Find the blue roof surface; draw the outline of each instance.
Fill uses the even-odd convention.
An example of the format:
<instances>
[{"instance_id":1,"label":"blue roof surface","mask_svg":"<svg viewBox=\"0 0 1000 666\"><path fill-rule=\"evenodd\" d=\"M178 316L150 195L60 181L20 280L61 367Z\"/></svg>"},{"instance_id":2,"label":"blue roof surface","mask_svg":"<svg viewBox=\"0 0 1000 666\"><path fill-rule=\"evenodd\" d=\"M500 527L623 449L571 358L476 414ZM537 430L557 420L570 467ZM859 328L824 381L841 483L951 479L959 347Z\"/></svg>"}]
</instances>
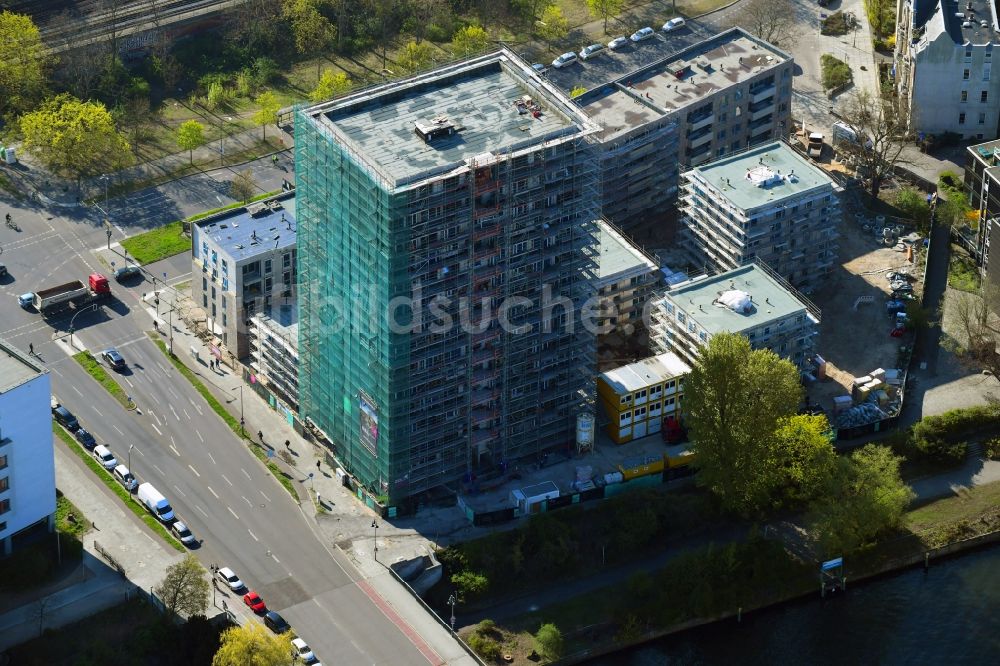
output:
<instances>
[{"instance_id":1,"label":"blue roof surface","mask_svg":"<svg viewBox=\"0 0 1000 666\"><path fill-rule=\"evenodd\" d=\"M290 197L277 203L282 207L272 210L265 210L255 215L250 212L257 204L233 210L231 214L207 219L196 223L201 232L213 240L224 253L228 254L235 260L250 258L263 252L283 248L294 247L296 243L295 197Z\"/></svg>"}]
</instances>

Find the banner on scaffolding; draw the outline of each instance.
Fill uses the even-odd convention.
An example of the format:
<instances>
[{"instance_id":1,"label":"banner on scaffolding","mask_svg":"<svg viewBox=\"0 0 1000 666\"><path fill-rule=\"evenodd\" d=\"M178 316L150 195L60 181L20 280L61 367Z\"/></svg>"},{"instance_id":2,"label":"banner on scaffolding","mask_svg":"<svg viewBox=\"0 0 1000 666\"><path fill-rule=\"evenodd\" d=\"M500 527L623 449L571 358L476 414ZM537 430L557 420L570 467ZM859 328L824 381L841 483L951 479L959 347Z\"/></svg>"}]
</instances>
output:
<instances>
[{"instance_id":1,"label":"banner on scaffolding","mask_svg":"<svg viewBox=\"0 0 1000 666\"><path fill-rule=\"evenodd\" d=\"M378 425L378 410L373 400L363 391L359 391L359 395L360 439L360 443L375 457L377 457Z\"/></svg>"}]
</instances>

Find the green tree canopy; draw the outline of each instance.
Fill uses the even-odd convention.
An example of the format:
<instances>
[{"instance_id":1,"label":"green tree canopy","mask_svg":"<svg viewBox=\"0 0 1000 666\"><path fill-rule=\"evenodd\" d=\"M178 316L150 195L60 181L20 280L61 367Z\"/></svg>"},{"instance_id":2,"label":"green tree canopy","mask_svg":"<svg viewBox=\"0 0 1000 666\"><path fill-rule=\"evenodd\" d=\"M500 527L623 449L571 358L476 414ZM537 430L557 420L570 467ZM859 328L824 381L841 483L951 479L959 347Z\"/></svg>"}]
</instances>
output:
<instances>
[{"instance_id":1,"label":"green tree canopy","mask_svg":"<svg viewBox=\"0 0 1000 666\"><path fill-rule=\"evenodd\" d=\"M291 642L291 631L278 635L273 634L260 623L253 620L244 625L228 628L222 633L221 644L212 661L212 666L293 666L294 660Z\"/></svg>"},{"instance_id":2,"label":"green tree canopy","mask_svg":"<svg viewBox=\"0 0 1000 666\"><path fill-rule=\"evenodd\" d=\"M465 56L483 51L487 48L489 41L488 33L479 25L469 25L458 30L455 34L452 41L452 46L456 53L461 56Z\"/></svg>"},{"instance_id":3,"label":"green tree canopy","mask_svg":"<svg viewBox=\"0 0 1000 666\"><path fill-rule=\"evenodd\" d=\"M204 134L204 126L199 122L193 119L184 122L178 127L176 139L177 143L180 148L189 150L189 162L193 164L193 150L203 146L206 142Z\"/></svg>"},{"instance_id":4,"label":"green tree canopy","mask_svg":"<svg viewBox=\"0 0 1000 666\"><path fill-rule=\"evenodd\" d=\"M25 149L39 159L49 170L61 175L71 175L79 179L85 176L101 174L127 166L133 159L130 145L124 135L116 129L113 118L104 105L98 102L84 102L66 93L46 100L37 110L21 115L19 122Z\"/></svg>"},{"instance_id":5,"label":"green tree canopy","mask_svg":"<svg viewBox=\"0 0 1000 666\"><path fill-rule=\"evenodd\" d=\"M255 103L258 107L258 111L253 116L254 122L258 124L262 127L262 135L266 140L266 126L269 124L277 124L280 107L280 103L274 92L270 91L264 91L255 98Z\"/></svg>"},{"instance_id":6,"label":"green tree canopy","mask_svg":"<svg viewBox=\"0 0 1000 666\"><path fill-rule=\"evenodd\" d=\"M624 0L587 0L587 6L592 16L603 19L604 25L604 33L607 34L607 27L609 18L616 16L621 12L624 6Z\"/></svg>"},{"instance_id":7,"label":"green tree canopy","mask_svg":"<svg viewBox=\"0 0 1000 666\"><path fill-rule=\"evenodd\" d=\"M549 42L557 42L566 38L569 30L568 20L564 16L560 6L552 4L546 7L543 12L536 29L540 37Z\"/></svg>"},{"instance_id":8,"label":"green tree canopy","mask_svg":"<svg viewBox=\"0 0 1000 666\"><path fill-rule=\"evenodd\" d=\"M833 556L852 552L889 530L899 526L904 512L914 495L910 487L903 482L899 473L900 458L894 455L888 447L870 444L853 453L849 458L839 458L823 485L821 493L812 509L812 527L826 556Z\"/></svg>"},{"instance_id":9,"label":"green tree canopy","mask_svg":"<svg viewBox=\"0 0 1000 666\"><path fill-rule=\"evenodd\" d=\"M310 100L317 103L331 99L350 90L352 82L345 72L335 72L329 68L323 71L316 86L310 94Z\"/></svg>"},{"instance_id":10,"label":"green tree canopy","mask_svg":"<svg viewBox=\"0 0 1000 666\"><path fill-rule=\"evenodd\" d=\"M555 624L549 623L541 625L538 631L535 635L534 640L537 652L550 661L555 661L561 657L564 649L564 641L562 633Z\"/></svg>"},{"instance_id":11,"label":"green tree canopy","mask_svg":"<svg viewBox=\"0 0 1000 666\"><path fill-rule=\"evenodd\" d=\"M0 15L0 115L17 114L32 108L45 92L48 85L47 72L50 60L37 27L29 16L3 11Z\"/></svg>"},{"instance_id":12,"label":"green tree canopy","mask_svg":"<svg viewBox=\"0 0 1000 666\"><path fill-rule=\"evenodd\" d=\"M727 510L748 514L764 509L775 486L773 475L770 471L772 437L781 419L795 415L802 393L798 372L794 365L768 350L753 350L745 337L732 333L722 333L712 337L701 352L684 384L684 412L694 451L697 455L698 482L713 492Z\"/></svg>"},{"instance_id":13,"label":"green tree canopy","mask_svg":"<svg viewBox=\"0 0 1000 666\"><path fill-rule=\"evenodd\" d=\"M185 617L204 614L208 604L210 589L205 570L194 555L189 553L183 560L167 568L165 577L160 584L154 591L163 601L168 613L181 615Z\"/></svg>"},{"instance_id":14,"label":"green tree canopy","mask_svg":"<svg viewBox=\"0 0 1000 666\"><path fill-rule=\"evenodd\" d=\"M427 68L433 62L434 47L426 41L422 42L410 41L404 47L398 57L399 64L405 69L412 72L419 71Z\"/></svg>"},{"instance_id":15,"label":"green tree canopy","mask_svg":"<svg viewBox=\"0 0 1000 666\"><path fill-rule=\"evenodd\" d=\"M282 10L284 18L290 23L295 43L296 50L302 55L308 57L318 56L331 45L336 35L336 28L320 10L327 3L322 0L285 0ZM317 81L320 76L321 59L317 58Z\"/></svg>"},{"instance_id":16,"label":"green tree canopy","mask_svg":"<svg viewBox=\"0 0 1000 666\"><path fill-rule=\"evenodd\" d=\"M826 416L794 415L780 419L770 441L770 459L767 472L772 484L771 503L775 508L787 504L800 504L816 497L825 479L831 472L836 460L836 454L830 439L832 432Z\"/></svg>"},{"instance_id":17,"label":"green tree canopy","mask_svg":"<svg viewBox=\"0 0 1000 666\"><path fill-rule=\"evenodd\" d=\"M252 170L246 169L236 174L230 183L230 194L233 199L246 203L250 201L256 193L257 185Z\"/></svg>"}]
</instances>

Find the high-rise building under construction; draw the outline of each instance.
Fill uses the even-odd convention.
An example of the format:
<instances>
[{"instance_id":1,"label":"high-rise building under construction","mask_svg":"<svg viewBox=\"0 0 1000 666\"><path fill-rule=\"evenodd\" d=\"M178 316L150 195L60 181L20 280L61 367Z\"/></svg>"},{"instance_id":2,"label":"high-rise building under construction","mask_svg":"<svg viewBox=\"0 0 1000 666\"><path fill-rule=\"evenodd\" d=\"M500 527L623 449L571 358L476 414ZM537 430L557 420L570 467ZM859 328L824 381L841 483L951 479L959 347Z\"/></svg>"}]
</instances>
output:
<instances>
[{"instance_id":1,"label":"high-rise building under construction","mask_svg":"<svg viewBox=\"0 0 1000 666\"><path fill-rule=\"evenodd\" d=\"M596 244L598 204L595 159L588 137L599 130L576 105L511 52L502 50L297 111L296 138L300 326L299 331L301 413L333 441L339 458L363 485L393 503L436 487L457 488L461 480L573 442L576 413L591 401L595 351L595 332L580 321L580 308L590 296L598 259Z\"/></svg>"}]
</instances>

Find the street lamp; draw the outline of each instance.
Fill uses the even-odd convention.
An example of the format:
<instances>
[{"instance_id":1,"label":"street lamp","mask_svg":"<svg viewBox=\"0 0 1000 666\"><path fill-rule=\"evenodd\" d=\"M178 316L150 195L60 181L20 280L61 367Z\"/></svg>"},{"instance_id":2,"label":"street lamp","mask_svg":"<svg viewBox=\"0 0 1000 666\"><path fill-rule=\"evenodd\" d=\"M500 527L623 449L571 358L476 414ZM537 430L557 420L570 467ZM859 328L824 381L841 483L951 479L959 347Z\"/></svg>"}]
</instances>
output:
<instances>
[{"instance_id":1,"label":"street lamp","mask_svg":"<svg viewBox=\"0 0 1000 666\"><path fill-rule=\"evenodd\" d=\"M169 318L169 351L170 355L173 355L173 337L172 316L175 306L175 298L172 298L170 303ZM163 274L164 290L165 294L168 286L167 281L167 274L165 271Z\"/></svg>"},{"instance_id":2,"label":"street lamp","mask_svg":"<svg viewBox=\"0 0 1000 666\"><path fill-rule=\"evenodd\" d=\"M378 526L377 519L373 519L371 526L374 530L374 558L377 563L377 557L378 550L377 543L377 530Z\"/></svg>"},{"instance_id":3,"label":"street lamp","mask_svg":"<svg viewBox=\"0 0 1000 666\"><path fill-rule=\"evenodd\" d=\"M241 435L244 435L244 428L245 420L244 422L243 399L243 385L242 383L237 387L230 390L234 391L238 388L240 392L240 417Z\"/></svg>"},{"instance_id":4,"label":"street lamp","mask_svg":"<svg viewBox=\"0 0 1000 666\"><path fill-rule=\"evenodd\" d=\"M451 608L451 613L450 622L451 628L454 633L455 630L455 625L456 621L455 612L454 608L457 601L456 595L453 593L448 597L448 602Z\"/></svg>"},{"instance_id":5,"label":"street lamp","mask_svg":"<svg viewBox=\"0 0 1000 666\"><path fill-rule=\"evenodd\" d=\"M70 321L69 328L69 332L70 338L69 343L72 348L73 346L73 334L75 330L74 326L75 318L84 312L91 311L96 311L100 304L94 304L83 308L74 314Z\"/></svg>"},{"instance_id":6,"label":"street lamp","mask_svg":"<svg viewBox=\"0 0 1000 666\"><path fill-rule=\"evenodd\" d=\"M128 450L128 465L129 473L134 477L134 472L132 471L131 460L131 453L134 447L134 444L130 444ZM132 490L133 489L129 488L130 502L132 498Z\"/></svg>"}]
</instances>

